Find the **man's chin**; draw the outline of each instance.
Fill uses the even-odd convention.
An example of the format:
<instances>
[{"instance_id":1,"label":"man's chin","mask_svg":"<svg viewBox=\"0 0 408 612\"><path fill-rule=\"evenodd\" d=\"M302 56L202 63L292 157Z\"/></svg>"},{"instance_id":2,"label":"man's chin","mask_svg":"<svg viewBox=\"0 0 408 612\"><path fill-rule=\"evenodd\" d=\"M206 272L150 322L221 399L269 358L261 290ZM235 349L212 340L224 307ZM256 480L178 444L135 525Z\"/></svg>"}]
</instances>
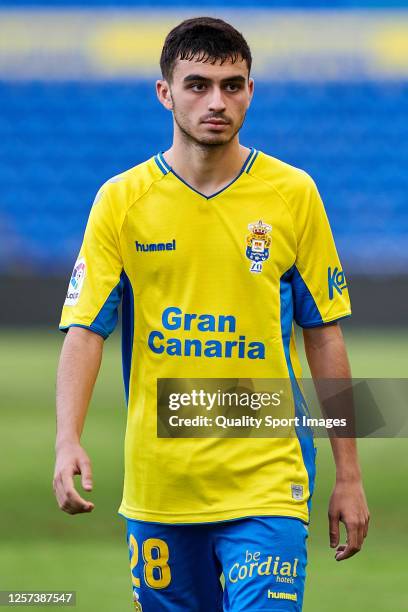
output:
<instances>
[{"instance_id":1,"label":"man's chin","mask_svg":"<svg viewBox=\"0 0 408 612\"><path fill-rule=\"evenodd\" d=\"M233 138L233 137L225 135L216 134L214 135L209 135L203 136L196 138L196 142L204 146L221 146L229 143Z\"/></svg>"}]
</instances>

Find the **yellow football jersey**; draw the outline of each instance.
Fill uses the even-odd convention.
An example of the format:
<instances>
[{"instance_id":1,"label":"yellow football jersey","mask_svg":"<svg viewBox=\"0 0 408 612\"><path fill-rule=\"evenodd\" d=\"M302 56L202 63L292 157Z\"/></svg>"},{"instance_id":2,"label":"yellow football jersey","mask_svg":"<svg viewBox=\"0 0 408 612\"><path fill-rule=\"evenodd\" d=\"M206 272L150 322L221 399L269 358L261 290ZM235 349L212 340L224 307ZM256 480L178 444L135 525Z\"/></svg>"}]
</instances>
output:
<instances>
[{"instance_id":1,"label":"yellow football jersey","mask_svg":"<svg viewBox=\"0 0 408 612\"><path fill-rule=\"evenodd\" d=\"M322 201L313 181L305 172L252 148L238 178L217 193L207 198L183 181L168 165L160 154L106 182L100 189L91 210L80 252L70 282L60 324L64 332L71 326L83 326L107 338L117 324L118 303L122 302L122 340L124 384L128 409L125 445L125 478L123 498L119 512L128 518L173 523L209 522L258 515L293 516L307 522L315 472L315 450L312 438L161 438L157 436L157 378L273 378L300 379L301 373L294 338L294 322L303 327L313 327L350 315L348 291ZM224 321L215 328L196 323L201 320Z\"/></svg>"}]
</instances>

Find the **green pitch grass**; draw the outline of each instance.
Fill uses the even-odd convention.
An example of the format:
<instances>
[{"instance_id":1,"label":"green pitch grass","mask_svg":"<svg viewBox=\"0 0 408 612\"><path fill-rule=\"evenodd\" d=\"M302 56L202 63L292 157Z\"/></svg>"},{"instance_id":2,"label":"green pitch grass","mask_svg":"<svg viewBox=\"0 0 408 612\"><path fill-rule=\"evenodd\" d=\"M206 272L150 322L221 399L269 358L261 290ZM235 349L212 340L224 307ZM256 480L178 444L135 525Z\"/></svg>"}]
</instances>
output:
<instances>
[{"instance_id":1,"label":"green pitch grass","mask_svg":"<svg viewBox=\"0 0 408 612\"><path fill-rule=\"evenodd\" d=\"M96 505L94 513L70 517L58 510L52 490L54 431L54 402L55 372L63 335L57 331L45 329L33 331L0 331L1 471L0 524L0 590L76 590L79 611L116 612L132 610L130 582L124 520L116 514L121 496L123 465L123 442L126 412L121 381L119 338L117 334L106 342L104 360L88 417L83 442L93 462L95 490L88 496ZM358 443L372 518L370 533L363 550L354 558L338 564L328 544L327 505L334 478L333 464L327 440L318 440L318 473L309 542L309 571L304 612L385 611L401 612L406 609L407 593L405 574L408 545L407 515L408 495L406 484L408 461L408 440L389 440L369 439ZM348 330L346 334L354 375L372 377L405 377L408 371L408 331L358 332Z\"/></svg>"}]
</instances>

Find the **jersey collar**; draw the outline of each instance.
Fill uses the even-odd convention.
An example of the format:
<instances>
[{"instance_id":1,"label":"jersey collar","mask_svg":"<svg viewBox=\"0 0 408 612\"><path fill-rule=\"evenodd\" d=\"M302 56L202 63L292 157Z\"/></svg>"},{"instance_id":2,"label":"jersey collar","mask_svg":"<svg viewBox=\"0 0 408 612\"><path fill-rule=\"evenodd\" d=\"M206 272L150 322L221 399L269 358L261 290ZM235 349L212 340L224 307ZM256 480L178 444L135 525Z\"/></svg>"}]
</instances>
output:
<instances>
[{"instance_id":1,"label":"jersey collar","mask_svg":"<svg viewBox=\"0 0 408 612\"><path fill-rule=\"evenodd\" d=\"M157 165L164 175L171 173L179 180L191 190L207 200L211 199L220 194L230 187L234 183L235 183L244 172L248 173L252 166L259 152L255 148L251 148L250 152L237 176L229 183L221 189L213 194L207 196L193 187L177 174L165 160L163 156L163 152L158 153L154 158Z\"/></svg>"}]
</instances>

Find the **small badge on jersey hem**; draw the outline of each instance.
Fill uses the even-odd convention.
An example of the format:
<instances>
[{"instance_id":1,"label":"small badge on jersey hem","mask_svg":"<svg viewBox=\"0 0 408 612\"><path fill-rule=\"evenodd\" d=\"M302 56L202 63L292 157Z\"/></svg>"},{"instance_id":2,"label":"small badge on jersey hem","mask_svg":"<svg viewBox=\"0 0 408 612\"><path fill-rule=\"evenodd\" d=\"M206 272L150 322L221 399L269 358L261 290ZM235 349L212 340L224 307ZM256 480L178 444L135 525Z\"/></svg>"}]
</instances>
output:
<instances>
[{"instance_id":1,"label":"small badge on jersey hem","mask_svg":"<svg viewBox=\"0 0 408 612\"><path fill-rule=\"evenodd\" d=\"M86 272L86 268L85 259L81 257L76 262L72 273L64 306L72 306L76 305L79 299L81 293Z\"/></svg>"},{"instance_id":2,"label":"small badge on jersey hem","mask_svg":"<svg viewBox=\"0 0 408 612\"><path fill-rule=\"evenodd\" d=\"M265 223L261 220L249 224L248 227L251 233L246 237L246 257L251 261L250 272L255 273L261 273L263 268L263 264L269 257L272 238L270 234L272 230L272 226Z\"/></svg>"},{"instance_id":3,"label":"small badge on jersey hem","mask_svg":"<svg viewBox=\"0 0 408 612\"><path fill-rule=\"evenodd\" d=\"M295 484L291 484L291 486L292 498L298 501L304 500L303 499L303 485Z\"/></svg>"}]
</instances>

